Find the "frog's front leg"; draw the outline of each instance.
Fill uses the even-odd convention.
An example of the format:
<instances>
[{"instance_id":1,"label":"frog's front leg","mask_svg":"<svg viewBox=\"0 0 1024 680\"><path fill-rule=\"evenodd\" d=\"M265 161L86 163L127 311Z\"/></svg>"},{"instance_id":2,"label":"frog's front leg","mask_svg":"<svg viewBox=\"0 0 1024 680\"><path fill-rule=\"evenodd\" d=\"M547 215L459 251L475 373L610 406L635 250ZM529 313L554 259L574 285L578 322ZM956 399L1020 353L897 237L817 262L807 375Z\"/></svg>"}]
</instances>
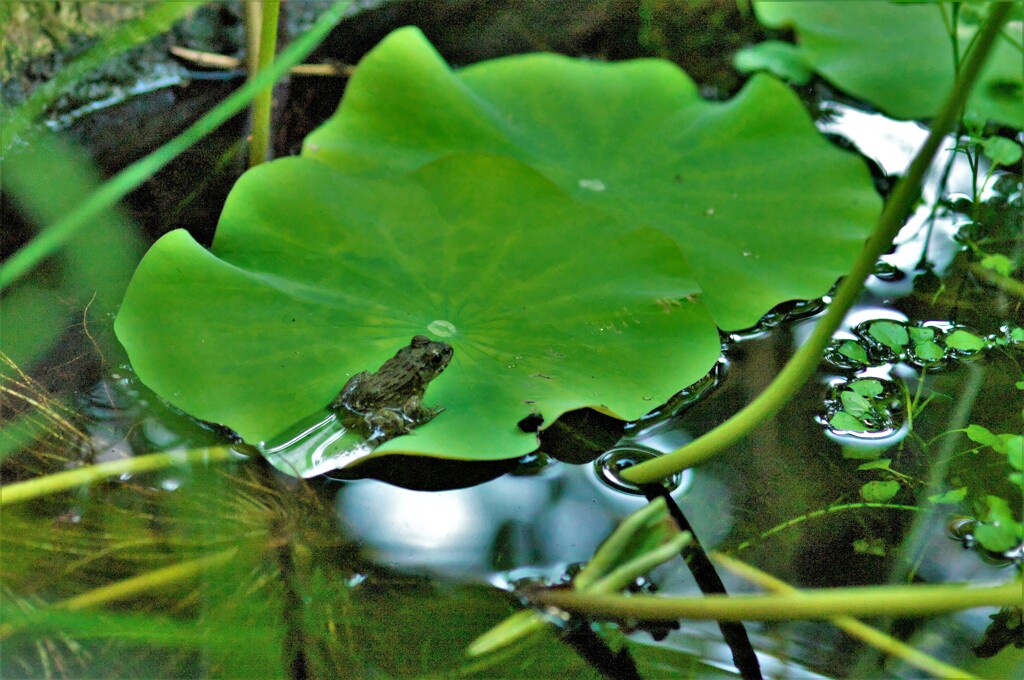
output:
<instances>
[{"instance_id":1,"label":"frog's front leg","mask_svg":"<svg viewBox=\"0 0 1024 680\"><path fill-rule=\"evenodd\" d=\"M444 410L444 407L438 406L432 408L424 405L422 399L422 395L411 395L403 405L402 411L411 422L416 426L421 425L429 421Z\"/></svg>"}]
</instances>

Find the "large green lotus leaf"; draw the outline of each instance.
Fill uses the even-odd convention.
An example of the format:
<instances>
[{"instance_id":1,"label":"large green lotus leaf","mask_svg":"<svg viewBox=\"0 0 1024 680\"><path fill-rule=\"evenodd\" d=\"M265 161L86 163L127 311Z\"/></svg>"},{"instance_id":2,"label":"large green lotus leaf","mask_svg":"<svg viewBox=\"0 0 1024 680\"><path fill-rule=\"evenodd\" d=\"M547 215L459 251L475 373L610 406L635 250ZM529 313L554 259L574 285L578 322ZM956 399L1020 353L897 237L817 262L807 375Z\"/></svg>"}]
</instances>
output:
<instances>
[{"instance_id":1,"label":"large green lotus leaf","mask_svg":"<svg viewBox=\"0 0 1024 680\"><path fill-rule=\"evenodd\" d=\"M938 3L895 3L874 1L758 2L754 4L758 18L768 26L794 28L800 51L810 66L842 90L874 104L893 116L909 119L934 117L952 86L955 74L953 48ZM1024 58L1019 47L1024 31L1019 21L1007 25L969 99L968 107L997 122L1020 129L1024 126ZM962 56L977 29L976 25L962 25L958 35Z\"/></svg>"},{"instance_id":2,"label":"large green lotus leaf","mask_svg":"<svg viewBox=\"0 0 1024 680\"><path fill-rule=\"evenodd\" d=\"M181 230L160 238L140 264L117 317L116 331L141 379L166 399L197 417L226 424L252 443L268 440L327 404L354 372L376 369L417 333L450 342L455 352L449 368L430 384L425 401L447 409L408 436L395 438L374 453L403 452L461 459L508 458L533 450L537 441L515 424L535 410L549 423L566 410L589 407L632 420L705 374L719 357L719 336L708 310L692 297L701 293L674 241L656 230L580 204L530 168L510 159L481 155L455 155L395 178L355 177L305 158L286 158L252 169L239 180L225 205L211 253Z\"/></svg>"},{"instance_id":3,"label":"large green lotus leaf","mask_svg":"<svg viewBox=\"0 0 1024 680\"><path fill-rule=\"evenodd\" d=\"M608 64L545 54L505 57L453 72L416 28L403 28L389 35L361 61L336 115L307 138L303 153L345 172L381 176L405 172L453 152L475 151L506 155L526 162L582 204L597 206L623 217L622 224L647 223L671 235L682 248L717 324L724 329L749 328L780 301L821 297L851 265L881 206L861 160L831 145L816 131L799 101L786 87L767 76L757 76L730 102L703 101L694 83L674 65L660 60L640 60Z\"/></svg>"}]
</instances>

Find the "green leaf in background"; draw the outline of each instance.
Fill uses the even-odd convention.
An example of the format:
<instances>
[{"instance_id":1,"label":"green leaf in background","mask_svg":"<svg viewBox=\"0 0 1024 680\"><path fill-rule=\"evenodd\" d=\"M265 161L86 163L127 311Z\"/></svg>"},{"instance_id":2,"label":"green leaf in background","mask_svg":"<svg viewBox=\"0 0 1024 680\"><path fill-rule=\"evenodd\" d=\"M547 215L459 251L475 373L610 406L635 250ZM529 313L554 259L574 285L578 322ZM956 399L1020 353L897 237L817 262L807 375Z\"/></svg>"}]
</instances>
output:
<instances>
[{"instance_id":1,"label":"green leaf in background","mask_svg":"<svg viewBox=\"0 0 1024 680\"><path fill-rule=\"evenodd\" d=\"M1003 552L1014 548L1024 537L1024 526L1014 518L1014 514L1006 501L999 497L988 495L986 501L988 508L987 512L979 518L984 522L974 529L974 535L985 549L995 552Z\"/></svg>"},{"instance_id":2,"label":"green leaf in background","mask_svg":"<svg viewBox=\"0 0 1024 680\"><path fill-rule=\"evenodd\" d=\"M964 431L968 438L976 443L988 446L1001 453L1005 453L1005 449L1002 440L988 429L982 426L974 424L970 424Z\"/></svg>"},{"instance_id":3,"label":"green leaf in background","mask_svg":"<svg viewBox=\"0 0 1024 680\"><path fill-rule=\"evenodd\" d=\"M744 73L752 73L758 71L765 70L782 79L798 85L804 85L809 82L812 74L812 67L807 62L803 53L797 46L787 43L773 40L769 40L741 50L734 56L734 64L737 70Z\"/></svg>"},{"instance_id":4,"label":"green leaf in background","mask_svg":"<svg viewBox=\"0 0 1024 680\"><path fill-rule=\"evenodd\" d=\"M892 499L898 492L900 488L900 484L895 481L872 481L862 485L860 492L863 499L867 502L885 502Z\"/></svg>"},{"instance_id":5,"label":"green leaf in background","mask_svg":"<svg viewBox=\"0 0 1024 680\"><path fill-rule=\"evenodd\" d=\"M871 460L878 459L885 450L875 446L862 446L846 444L842 446L841 451L844 459L853 460ZM867 431L868 428L854 418L853 420L861 427L861 431ZM835 418L829 422L835 427ZM840 411L837 416L841 414L847 417L851 417Z\"/></svg>"},{"instance_id":6,"label":"green leaf in background","mask_svg":"<svg viewBox=\"0 0 1024 680\"><path fill-rule=\"evenodd\" d=\"M868 539L857 539L853 541L852 546L855 552L859 554L873 555L881 557L885 556L887 552L887 548L884 539L876 538Z\"/></svg>"},{"instance_id":7,"label":"green leaf in background","mask_svg":"<svg viewBox=\"0 0 1024 680\"><path fill-rule=\"evenodd\" d=\"M1011 276L1015 268L1013 261L1004 255L996 253L984 256L979 264L984 268L995 272L1003 276Z\"/></svg>"},{"instance_id":8,"label":"green leaf in background","mask_svg":"<svg viewBox=\"0 0 1024 680\"><path fill-rule=\"evenodd\" d=\"M57 292L30 282L26 282L17 287L4 292L0 301L0 351L7 355L15 365L27 369L47 353L69 324L69 309L67 303L62 303ZM9 372L7 364L0 364L0 372Z\"/></svg>"},{"instance_id":9,"label":"green leaf in background","mask_svg":"<svg viewBox=\"0 0 1024 680\"><path fill-rule=\"evenodd\" d=\"M515 56L484 62L453 72L416 28L402 28L389 35L361 61L336 115L307 138L302 154L350 174L393 175L415 169L436 158L462 151L495 153L524 161L582 204L600 207L621 217L625 226L649 225L660 229L676 239L719 327L730 330L753 326L769 309L788 299L814 299L824 294L852 263L881 207L863 162L827 142L816 130L796 96L773 78L756 75L731 102L703 101L695 84L675 66L662 60L638 60L611 64L547 54Z\"/></svg>"},{"instance_id":10,"label":"green leaf in background","mask_svg":"<svg viewBox=\"0 0 1024 680\"><path fill-rule=\"evenodd\" d=\"M1022 156L1022 152L1021 145L1010 139L998 136L984 138L982 146L985 155L997 165L1009 166L1018 162Z\"/></svg>"},{"instance_id":11,"label":"green leaf in background","mask_svg":"<svg viewBox=\"0 0 1024 680\"><path fill-rule=\"evenodd\" d=\"M956 505L963 501L967 494L967 487L961 487L956 489L952 489L939 494L928 496L928 500L936 504L945 505Z\"/></svg>"},{"instance_id":12,"label":"green leaf in background","mask_svg":"<svg viewBox=\"0 0 1024 680\"><path fill-rule=\"evenodd\" d=\"M1009 464L1016 470L1020 471L1024 470L1024 436L1018 435L1012 435L1007 438L1004 445Z\"/></svg>"},{"instance_id":13,"label":"green leaf in background","mask_svg":"<svg viewBox=\"0 0 1024 680\"><path fill-rule=\"evenodd\" d=\"M936 114L946 93L951 89L955 74L953 48L938 3L904 4L857 0L853 1L755 2L755 11L761 23L774 28L788 27L794 30L801 55L820 74L845 92L874 104L890 115L906 119L929 118ZM1021 23L1007 23L966 106L993 121L1020 129L1024 120L1024 68L1020 46L1023 41ZM959 37L961 58L978 27L961 25Z\"/></svg>"},{"instance_id":14,"label":"green leaf in background","mask_svg":"<svg viewBox=\"0 0 1024 680\"><path fill-rule=\"evenodd\" d=\"M856 470L863 471L878 469L885 470L890 470L891 466L892 460L887 458L883 458L862 464Z\"/></svg>"},{"instance_id":15,"label":"green leaf in background","mask_svg":"<svg viewBox=\"0 0 1024 680\"><path fill-rule=\"evenodd\" d=\"M719 333L703 304L683 299L701 292L673 241L650 228L636 228L601 210L584 206L517 161L482 155L451 156L404 177L383 179L347 176L321 163L303 158L284 159L252 169L236 184L225 206L211 254L182 231L169 233L151 249L137 271L116 322L116 330L143 382L196 417L227 424L253 444L271 437L330 402L352 373L376 369L416 334L428 334L454 346L453 362L429 387L425 401L448 409L428 424L376 450L463 459L494 459L518 456L536 448L535 435L521 432L514 424L535 410L549 423L566 411L587 406L632 420L705 374L719 357Z\"/></svg>"}]
</instances>

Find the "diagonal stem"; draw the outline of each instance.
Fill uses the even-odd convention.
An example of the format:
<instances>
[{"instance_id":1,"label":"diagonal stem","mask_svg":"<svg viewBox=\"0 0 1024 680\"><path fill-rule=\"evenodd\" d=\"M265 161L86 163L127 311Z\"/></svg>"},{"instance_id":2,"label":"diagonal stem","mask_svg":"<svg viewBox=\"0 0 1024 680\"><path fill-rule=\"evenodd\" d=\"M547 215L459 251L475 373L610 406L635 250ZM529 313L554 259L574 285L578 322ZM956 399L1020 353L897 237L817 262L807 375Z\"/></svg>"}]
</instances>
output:
<instances>
[{"instance_id":1,"label":"diagonal stem","mask_svg":"<svg viewBox=\"0 0 1024 680\"><path fill-rule=\"evenodd\" d=\"M680 449L622 471L622 477L635 484L651 483L703 462L744 437L763 422L777 413L813 374L833 335L858 297L878 258L887 252L919 196L923 179L943 139L953 128L960 116L970 91L1005 22L1013 3L992 2L989 16L979 32L974 46L963 65L953 88L933 122L929 136L889 198L876 226L859 258L841 283L829 308L806 341L787 363L768 387L749 404L723 423Z\"/></svg>"}]
</instances>

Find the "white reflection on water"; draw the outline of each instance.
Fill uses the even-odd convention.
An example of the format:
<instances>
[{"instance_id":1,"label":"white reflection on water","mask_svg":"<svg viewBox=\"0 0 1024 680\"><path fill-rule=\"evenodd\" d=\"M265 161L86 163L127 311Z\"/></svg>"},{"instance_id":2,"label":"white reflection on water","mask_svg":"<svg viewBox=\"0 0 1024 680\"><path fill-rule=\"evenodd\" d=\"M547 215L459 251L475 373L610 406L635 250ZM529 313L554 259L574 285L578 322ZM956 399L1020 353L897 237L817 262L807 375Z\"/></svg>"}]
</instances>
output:
<instances>
[{"instance_id":1,"label":"white reflection on water","mask_svg":"<svg viewBox=\"0 0 1024 680\"><path fill-rule=\"evenodd\" d=\"M414 491L371 480L346 483L337 495L338 513L344 530L376 553L377 561L392 567L410 570L425 570L449 576L465 576L485 572L489 568L491 550L498 528L509 522L528 522L535 518L547 502L545 486L536 484L537 479L506 476L476 487L447 491Z\"/></svg>"},{"instance_id":2,"label":"white reflection on water","mask_svg":"<svg viewBox=\"0 0 1024 680\"><path fill-rule=\"evenodd\" d=\"M971 195L973 172L964 154L954 154L955 140L950 136L944 140L923 183L921 203L909 218L894 241L895 251L885 255L880 259L907 273L913 272L927 243L927 259L933 264L935 273L941 277L961 248L952 238L967 218L939 212L932 217L932 207L941 194L941 181L948 165L947 190L949 194ZM836 102L829 102L824 106L829 115L817 125L823 132L840 135L853 143L861 153L875 161L886 174L892 176L902 176L928 135L928 129L916 121L896 121L876 113L865 112ZM912 291L914 278L912 274L899 282L883 282L871 276L866 284L869 291L892 297L906 295ZM979 171L984 177L988 161L982 157ZM929 238L929 221L931 217L931 233ZM992 191L986 190L983 195L988 196Z\"/></svg>"},{"instance_id":3,"label":"white reflection on water","mask_svg":"<svg viewBox=\"0 0 1024 680\"><path fill-rule=\"evenodd\" d=\"M555 464L539 476L523 477L508 475L474 487L449 491L413 491L371 480L344 483L337 495L337 514L343 531L373 552L378 562L403 571L427 572L451 578L505 583L519 567L521 575L559 575L568 563L587 561L620 520L646 503L643 498L611 490L595 478L591 465ZM731 527L732 514L728 504L729 493L710 477L699 492L673 494L709 548L722 539ZM706 491L718 498L706 498Z\"/></svg>"}]
</instances>

